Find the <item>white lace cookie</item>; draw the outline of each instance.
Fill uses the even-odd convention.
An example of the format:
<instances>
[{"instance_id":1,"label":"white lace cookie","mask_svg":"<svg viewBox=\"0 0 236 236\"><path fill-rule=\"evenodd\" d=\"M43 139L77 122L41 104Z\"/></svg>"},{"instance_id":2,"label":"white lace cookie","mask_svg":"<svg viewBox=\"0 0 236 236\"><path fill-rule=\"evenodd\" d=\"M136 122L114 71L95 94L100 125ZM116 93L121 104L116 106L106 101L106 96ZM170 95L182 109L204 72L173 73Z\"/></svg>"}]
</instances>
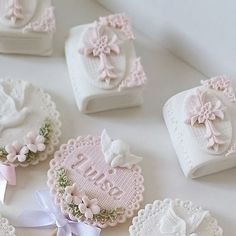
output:
<instances>
[{"instance_id":1,"label":"white lace cookie","mask_svg":"<svg viewBox=\"0 0 236 236\"><path fill-rule=\"evenodd\" d=\"M218 76L202 82L202 86L191 89L178 94L169 99L164 106L163 113L169 132L181 166L184 173L187 177L195 178L225 170L236 166L236 130L233 122L236 118L236 99L229 79L225 76Z\"/></svg>"},{"instance_id":2,"label":"white lace cookie","mask_svg":"<svg viewBox=\"0 0 236 236\"><path fill-rule=\"evenodd\" d=\"M53 154L54 150L59 143L59 138L61 134L61 123L59 119L59 114L54 103L51 99L50 95L46 93L41 89L35 87L31 84L23 80L1 79L0 82L0 164L9 164L16 167L19 166L25 167L30 164L34 165L44 160L49 156Z\"/></svg>"},{"instance_id":3,"label":"white lace cookie","mask_svg":"<svg viewBox=\"0 0 236 236\"><path fill-rule=\"evenodd\" d=\"M130 236L223 236L223 230L219 227L216 219L212 217L208 210L207 211L189 201L183 201L178 199L174 200L166 199L162 201L158 200L151 204L146 205L145 209L140 210L137 217L133 218L133 222L129 229Z\"/></svg>"},{"instance_id":4,"label":"white lace cookie","mask_svg":"<svg viewBox=\"0 0 236 236\"><path fill-rule=\"evenodd\" d=\"M0 236L13 236L17 235L15 233L15 228L11 225L9 223L7 219L2 217L0 214Z\"/></svg>"},{"instance_id":5,"label":"white lace cookie","mask_svg":"<svg viewBox=\"0 0 236 236\"><path fill-rule=\"evenodd\" d=\"M65 45L65 51L68 68L75 97L79 110L85 113L89 113L112 109L141 105L143 101L142 91L146 80L146 76L140 60L136 55L135 49L133 43L134 37L129 20L125 14L116 14L104 17L100 17L99 20L92 23L75 27L70 30L68 38Z\"/></svg>"},{"instance_id":6,"label":"white lace cookie","mask_svg":"<svg viewBox=\"0 0 236 236\"><path fill-rule=\"evenodd\" d=\"M124 223L127 219L132 217L136 210L138 210L143 199L143 193L144 189L143 182L144 180L141 172L141 168L138 164L142 158L132 153L131 152L128 144L119 139L112 140L104 129L101 136L81 136L76 139L69 140L67 144L63 144L58 151L55 152L54 157L50 163L50 168L48 172L48 185L53 196L55 202L60 208L63 214L71 220L80 222L81 221L103 228L110 226L115 226L120 223Z\"/></svg>"},{"instance_id":7,"label":"white lace cookie","mask_svg":"<svg viewBox=\"0 0 236 236\"><path fill-rule=\"evenodd\" d=\"M0 53L28 54L35 55L47 56L51 55L52 51L52 42L53 34L56 29L55 20L54 9L52 5L51 0L0 0L0 42L1 40L0 49Z\"/></svg>"}]
</instances>

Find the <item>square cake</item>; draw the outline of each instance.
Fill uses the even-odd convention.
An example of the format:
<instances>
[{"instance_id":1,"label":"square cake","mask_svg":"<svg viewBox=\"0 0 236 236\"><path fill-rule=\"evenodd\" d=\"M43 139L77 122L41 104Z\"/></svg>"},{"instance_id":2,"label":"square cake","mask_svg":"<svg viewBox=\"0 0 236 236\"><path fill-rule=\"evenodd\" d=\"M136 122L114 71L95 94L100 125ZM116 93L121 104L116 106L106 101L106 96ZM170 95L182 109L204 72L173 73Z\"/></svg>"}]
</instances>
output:
<instances>
[{"instance_id":1,"label":"square cake","mask_svg":"<svg viewBox=\"0 0 236 236\"><path fill-rule=\"evenodd\" d=\"M53 34L55 31L55 20L54 9L52 5L51 0L0 0L0 53L13 54L26 54L35 55L48 56L52 54L52 46Z\"/></svg>"},{"instance_id":2,"label":"square cake","mask_svg":"<svg viewBox=\"0 0 236 236\"><path fill-rule=\"evenodd\" d=\"M65 45L65 51L68 68L76 101L80 111L84 113L90 113L119 108L141 105L143 101L143 87L146 80L146 76L140 61L140 58L136 57L135 49L133 44L134 36L128 18L123 14L117 14L104 17L100 17L99 20L92 23L75 27L71 29Z\"/></svg>"},{"instance_id":3,"label":"square cake","mask_svg":"<svg viewBox=\"0 0 236 236\"><path fill-rule=\"evenodd\" d=\"M164 117L176 152L182 169L185 175L191 178L195 178L211 174L231 168L236 167L236 129L235 125L236 113L236 98L229 79L225 76L218 76L202 82L202 85L180 93L170 98L164 106L163 111Z\"/></svg>"}]
</instances>

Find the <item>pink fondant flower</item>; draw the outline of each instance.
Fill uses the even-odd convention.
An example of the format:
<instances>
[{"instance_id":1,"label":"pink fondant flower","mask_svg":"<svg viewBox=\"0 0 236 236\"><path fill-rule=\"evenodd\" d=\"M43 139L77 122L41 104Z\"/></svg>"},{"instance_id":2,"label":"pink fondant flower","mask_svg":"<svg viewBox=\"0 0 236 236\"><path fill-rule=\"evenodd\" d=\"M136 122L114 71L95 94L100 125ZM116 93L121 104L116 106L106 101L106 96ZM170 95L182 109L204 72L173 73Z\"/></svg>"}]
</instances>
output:
<instances>
[{"instance_id":1,"label":"pink fondant flower","mask_svg":"<svg viewBox=\"0 0 236 236\"><path fill-rule=\"evenodd\" d=\"M78 204L82 203L82 198L84 195L83 191L80 191L80 190L76 184L75 182L72 186L67 186L65 189L65 199L66 203L70 204L73 203L77 205L80 205Z\"/></svg>"},{"instance_id":2,"label":"pink fondant flower","mask_svg":"<svg viewBox=\"0 0 236 236\"><path fill-rule=\"evenodd\" d=\"M206 93L205 91L203 92L199 90L196 95L192 95L190 99L192 100L193 108L189 111L188 116L186 122L191 124L192 126L197 122L200 124L205 123L208 119L208 121L212 121L216 119L216 118L220 118L222 121L224 118L224 108L220 100L217 100L214 105L211 101L206 102Z\"/></svg>"},{"instance_id":3,"label":"pink fondant flower","mask_svg":"<svg viewBox=\"0 0 236 236\"><path fill-rule=\"evenodd\" d=\"M118 43L118 39L116 35L114 33L112 37L111 37L107 34L106 33L104 27L103 27L100 25L95 25L95 27L89 30L89 38L87 42L85 47L79 50L81 53L88 56L89 55L93 55L94 57L98 57L102 54L104 55L108 55L112 53L113 52L117 54L121 51L120 50Z\"/></svg>"},{"instance_id":4,"label":"pink fondant flower","mask_svg":"<svg viewBox=\"0 0 236 236\"><path fill-rule=\"evenodd\" d=\"M100 207L98 205L98 200L96 199L91 199L91 200L86 196L85 195L82 199L82 203L80 204L79 205L79 209L81 213L85 215L86 219L92 219L93 217L93 215L98 214L100 211Z\"/></svg>"},{"instance_id":5,"label":"pink fondant flower","mask_svg":"<svg viewBox=\"0 0 236 236\"><path fill-rule=\"evenodd\" d=\"M40 152L45 150L46 147L44 143L45 142L45 138L41 135L40 135L35 132L29 132L26 136L26 145L28 149L34 153L36 153L38 151Z\"/></svg>"},{"instance_id":6,"label":"pink fondant flower","mask_svg":"<svg viewBox=\"0 0 236 236\"><path fill-rule=\"evenodd\" d=\"M14 141L12 144L6 145L5 149L8 154L7 156L7 160L10 162L15 162L13 161L18 160L20 162L24 162L26 160L28 152L29 152L28 148L25 146L21 148L21 147L17 141Z\"/></svg>"}]
</instances>

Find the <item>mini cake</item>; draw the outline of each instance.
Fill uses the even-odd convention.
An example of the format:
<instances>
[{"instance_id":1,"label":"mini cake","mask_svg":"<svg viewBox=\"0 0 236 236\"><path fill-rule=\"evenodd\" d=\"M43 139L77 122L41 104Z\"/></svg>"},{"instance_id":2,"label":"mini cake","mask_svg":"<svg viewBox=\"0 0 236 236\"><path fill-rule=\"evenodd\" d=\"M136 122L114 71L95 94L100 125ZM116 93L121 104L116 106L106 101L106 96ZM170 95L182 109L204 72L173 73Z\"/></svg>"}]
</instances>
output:
<instances>
[{"instance_id":1,"label":"mini cake","mask_svg":"<svg viewBox=\"0 0 236 236\"><path fill-rule=\"evenodd\" d=\"M146 77L140 59L136 55L133 43L134 37L129 20L124 14L117 14L103 17L91 24L81 25L71 29L65 45L65 51L68 68L75 97L79 110L85 113L89 113L118 108L130 107L142 104L143 100L142 92Z\"/></svg>"},{"instance_id":2,"label":"mini cake","mask_svg":"<svg viewBox=\"0 0 236 236\"><path fill-rule=\"evenodd\" d=\"M46 56L51 55L52 51L52 44L53 34L55 30L55 23L54 8L52 7L51 0L0 0L0 53L28 54Z\"/></svg>"},{"instance_id":3,"label":"mini cake","mask_svg":"<svg viewBox=\"0 0 236 236\"><path fill-rule=\"evenodd\" d=\"M193 203L189 201L173 200L169 199L165 199L163 202L158 200L151 204L146 205L145 209L143 209L138 212L138 216L133 219L133 224L129 227L130 236L223 236L223 230L219 227L217 222L215 218L210 215L209 211L203 210L201 207L193 205Z\"/></svg>"},{"instance_id":4,"label":"mini cake","mask_svg":"<svg viewBox=\"0 0 236 236\"><path fill-rule=\"evenodd\" d=\"M108 226L113 226L126 221L126 219L132 217L135 210L139 209L143 196L144 187L143 186L143 177L141 174L141 169L137 164L142 158L134 155L130 153L129 146L121 140L112 140L104 129L101 137L93 136L81 136L76 139L69 140L67 144L63 144L60 148L60 150L55 153L54 158L50 163L50 169L48 173L48 184L57 206L59 206L63 214L69 219L75 221L82 221L88 224L104 228Z\"/></svg>"},{"instance_id":5,"label":"mini cake","mask_svg":"<svg viewBox=\"0 0 236 236\"><path fill-rule=\"evenodd\" d=\"M236 129L234 120L236 119L236 99L229 79L225 76L218 76L202 82L202 86L185 91L174 96L168 100L164 106L163 111L164 117L175 149L181 166L184 173L187 177L195 178L228 169L236 166Z\"/></svg>"},{"instance_id":6,"label":"mini cake","mask_svg":"<svg viewBox=\"0 0 236 236\"><path fill-rule=\"evenodd\" d=\"M13 236L17 235L15 233L15 228L11 225L9 223L7 219L2 217L0 214L0 236Z\"/></svg>"}]
</instances>

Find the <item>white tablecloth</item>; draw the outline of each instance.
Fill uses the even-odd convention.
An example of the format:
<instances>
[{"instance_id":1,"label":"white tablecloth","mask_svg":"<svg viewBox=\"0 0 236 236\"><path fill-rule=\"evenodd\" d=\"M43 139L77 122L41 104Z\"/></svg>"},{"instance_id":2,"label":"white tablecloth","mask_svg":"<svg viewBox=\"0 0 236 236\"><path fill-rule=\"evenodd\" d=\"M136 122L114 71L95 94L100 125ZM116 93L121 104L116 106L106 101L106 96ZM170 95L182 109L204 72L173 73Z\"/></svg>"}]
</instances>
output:
<instances>
[{"instance_id":1,"label":"white tablecloth","mask_svg":"<svg viewBox=\"0 0 236 236\"><path fill-rule=\"evenodd\" d=\"M205 78L201 74L157 45L152 45L151 41L138 34L136 43L137 53L142 59L149 81L145 91L145 105L140 108L126 109L99 113L91 115L84 115L79 112L75 103L63 53L64 42L68 29L75 25L89 22L94 20L100 15L106 15L106 11L94 2L89 0L56 0L57 32L55 36L55 51L53 57L48 58L0 55L0 77L9 76L18 79L24 79L32 82L36 85L41 87L51 94L56 103L61 116L63 134L61 139L62 143L67 141L70 137L86 134L99 134L105 126L113 137L121 137L131 145L133 152L143 156L144 160L141 164L145 181L144 204L152 202L156 199L171 198L178 198L190 200L204 207L209 208L224 229L226 236L234 236L236 231L236 180L236 169L223 172L196 180L190 180L185 178L180 168L162 117L162 105L172 95L185 89L198 85L200 80ZM13 222L18 214L24 209L39 209L34 197L35 190L46 188L46 175L48 167L48 160L38 165L26 169L22 168L17 168L17 187L8 187L6 198L6 205L0 207L2 214ZM111 229L104 230L101 235L129 236L128 229L130 221ZM18 236L49 236L52 230L40 229L17 229Z\"/></svg>"}]
</instances>

